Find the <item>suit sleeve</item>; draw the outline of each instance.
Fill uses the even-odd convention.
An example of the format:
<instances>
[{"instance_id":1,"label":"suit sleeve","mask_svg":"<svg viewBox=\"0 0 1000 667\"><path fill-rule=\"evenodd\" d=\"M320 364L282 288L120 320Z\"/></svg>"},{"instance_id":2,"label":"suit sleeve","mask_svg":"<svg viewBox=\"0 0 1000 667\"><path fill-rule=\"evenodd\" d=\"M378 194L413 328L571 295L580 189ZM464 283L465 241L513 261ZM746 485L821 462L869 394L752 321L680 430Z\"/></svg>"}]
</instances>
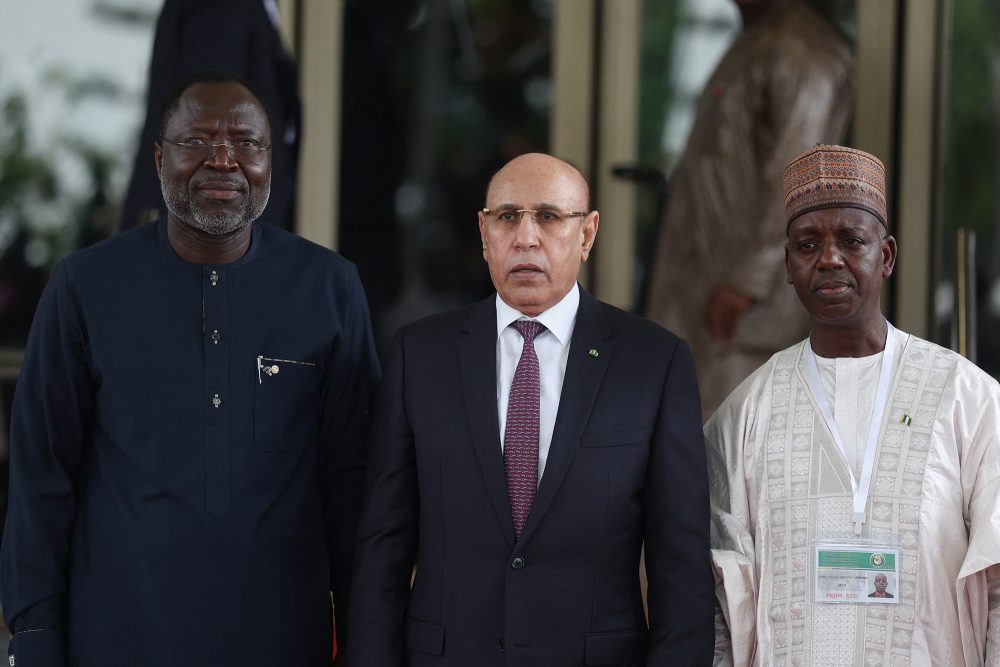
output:
<instances>
[{"instance_id":1,"label":"suit sleeve","mask_svg":"<svg viewBox=\"0 0 1000 667\"><path fill-rule=\"evenodd\" d=\"M90 437L94 398L94 389L86 349L84 331L71 288L66 262L58 264L37 308L15 394L12 415L9 506L0 565L5 618L14 634L8 651L18 664L34 667L61 667L66 664L64 641L70 543L77 509L76 495L83 461Z\"/></svg>"},{"instance_id":2,"label":"suit sleeve","mask_svg":"<svg viewBox=\"0 0 1000 667\"><path fill-rule=\"evenodd\" d=\"M326 370L319 463L330 563L330 583L335 605L339 643L344 644L347 631L355 537L363 490L372 403L379 377L379 368L365 296L356 269L352 268L346 284L341 334Z\"/></svg>"},{"instance_id":3,"label":"suit sleeve","mask_svg":"<svg viewBox=\"0 0 1000 667\"><path fill-rule=\"evenodd\" d=\"M405 401L405 333L400 331L393 342L377 404L363 511L359 526L350 635L349 664L353 667L398 667L402 662L405 614L418 538L418 490L414 435L407 415Z\"/></svg>"},{"instance_id":4,"label":"suit sleeve","mask_svg":"<svg viewBox=\"0 0 1000 667\"><path fill-rule=\"evenodd\" d=\"M650 645L646 665L675 667L711 664L713 650L714 600L709 555L709 498L704 444L700 424L701 411L692 358L687 344L682 341L675 348L667 373L657 425L652 437L645 493L646 520L645 541L650 627Z\"/></svg>"}]
</instances>

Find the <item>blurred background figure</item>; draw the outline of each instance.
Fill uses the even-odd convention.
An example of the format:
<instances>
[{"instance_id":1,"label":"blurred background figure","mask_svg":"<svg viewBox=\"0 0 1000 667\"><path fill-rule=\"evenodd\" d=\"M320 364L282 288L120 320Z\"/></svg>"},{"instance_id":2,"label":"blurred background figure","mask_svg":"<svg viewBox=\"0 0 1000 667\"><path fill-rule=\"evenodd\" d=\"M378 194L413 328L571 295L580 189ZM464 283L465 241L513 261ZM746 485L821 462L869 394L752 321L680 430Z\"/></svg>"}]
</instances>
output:
<instances>
[{"instance_id":1,"label":"blurred background figure","mask_svg":"<svg viewBox=\"0 0 1000 667\"><path fill-rule=\"evenodd\" d=\"M300 101L294 64L285 51L277 28L278 16L275 0L165 0L157 24L149 69L147 111L121 216L121 229L128 229L161 217L166 214L153 161L153 143L158 139L160 110L165 98L175 86L198 70L219 69L233 72L252 85L268 109L273 131L272 160L273 170L270 200L261 219L287 229L293 228L293 206L300 120Z\"/></svg>"},{"instance_id":2,"label":"blurred background figure","mask_svg":"<svg viewBox=\"0 0 1000 667\"><path fill-rule=\"evenodd\" d=\"M647 316L691 342L702 400L703 419L708 417L731 390L773 353L804 337L808 320L784 278L783 250L785 239L781 181L783 165L811 144L841 142L846 132L852 107L853 55L843 34L799 0L736 0L744 28L728 50L704 89L684 154L674 173L649 289Z\"/></svg>"}]
</instances>

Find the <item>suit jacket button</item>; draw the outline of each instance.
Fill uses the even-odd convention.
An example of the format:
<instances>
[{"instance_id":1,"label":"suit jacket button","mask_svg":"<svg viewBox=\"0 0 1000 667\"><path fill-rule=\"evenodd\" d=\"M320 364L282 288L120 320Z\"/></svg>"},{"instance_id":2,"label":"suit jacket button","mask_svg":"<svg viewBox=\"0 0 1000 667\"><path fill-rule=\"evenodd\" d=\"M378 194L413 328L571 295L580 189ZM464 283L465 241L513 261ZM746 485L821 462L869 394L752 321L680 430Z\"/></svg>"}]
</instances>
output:
<instances>
[{"instance_id":1,"label":"suit jacket button","mask_svg":"<svg viewBox=\"0 0 1000 667\"><path fill-rule=\"evenodd\" d=\"M511 564L511 567L516 570L522 569L527 564L524 558L520 556L514 558Z\"/></svg>"},{"instance_id":2,"label":"suit jacket button","mask_svg":"<svg viewBox=\"0 0 1000 667\"><path fill-rule=\"evenodd\" d=\"M498 640L497 646L498 650L501 654L505 652L505 643L503 637Z\"/></svg>"}]
</instances>

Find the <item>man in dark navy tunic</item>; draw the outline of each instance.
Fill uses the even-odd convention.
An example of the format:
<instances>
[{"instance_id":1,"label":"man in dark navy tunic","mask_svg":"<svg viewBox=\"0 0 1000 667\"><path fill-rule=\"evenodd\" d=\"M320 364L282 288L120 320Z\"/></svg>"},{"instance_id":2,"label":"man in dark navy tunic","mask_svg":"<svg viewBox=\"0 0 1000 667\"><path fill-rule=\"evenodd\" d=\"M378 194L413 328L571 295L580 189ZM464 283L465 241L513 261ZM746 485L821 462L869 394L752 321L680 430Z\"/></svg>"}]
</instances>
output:
<instances>
[{"instance_id":1,"label":"man in dark navy tunic","mask_svg":"<svg viewBox=\"0 0 1000 667\"><path fill-rule=\"evenodd\" d=\"M153 151L169 216L72 255L57 266L38 308L13 403L10 506L0 573L5 616L14 633L9 664L27 667L328 665L330 659L333 593L339 626L346 625L354 535L366 458L365 435L378 368L365 297L354 267L338 255L256 219L267 204L271 173L269 120L259 97L232 75L202 72L185 82L165 105L161 135Z\"/></svg>"}]
</instances>

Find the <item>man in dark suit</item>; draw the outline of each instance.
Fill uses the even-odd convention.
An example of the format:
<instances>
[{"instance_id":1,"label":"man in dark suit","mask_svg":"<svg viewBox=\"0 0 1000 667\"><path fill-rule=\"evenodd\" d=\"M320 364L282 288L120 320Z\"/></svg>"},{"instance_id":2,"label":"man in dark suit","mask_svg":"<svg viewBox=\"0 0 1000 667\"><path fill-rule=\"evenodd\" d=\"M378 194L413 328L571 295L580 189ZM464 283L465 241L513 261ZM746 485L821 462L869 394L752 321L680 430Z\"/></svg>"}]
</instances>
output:
<instances>
[{"instance_id":1,"label":"man in dark suit","mask_svg":"<svg viewBox=\"0 0 1000 667\"><path fill-rule=\"evenodd\" d=\"M165 0L157 23L149 70L147 111L121 216L121 229L126 230L166 216L157 172L151 156L154 143L160 142L160 111L168 96L177 85L197 72L212 69L232 72L253 86L267 110L272 129L272 181L270 199L261 219L287 229L293 228L293 206L300 120L300 104L295 66L285 51L277 27L277 10L273 0Z\"/></svg>"},{"instance_id":2,"label":"man in dark suit","mask_svg":"<svg viewBox=\"0 0 1000 667\"><path fill-rule=\"evenodd\" d=\"M396 334L379 399L355 566L349 656L352 667L419 665L554 667L582 665L708 665L713 657L713 580L709 565L707 480L696 383L688 345L659 326L598 301L577 286L577 276L592 247L600 219L590 210L587 182L576 169L550 155L530 154L513 159L493 177L479 221L484 253L497 294L478 304L411 324ZM649 585L649 627L644 616L639 574L640 550L644 544Z\"/></svg>"}]
</instances>

